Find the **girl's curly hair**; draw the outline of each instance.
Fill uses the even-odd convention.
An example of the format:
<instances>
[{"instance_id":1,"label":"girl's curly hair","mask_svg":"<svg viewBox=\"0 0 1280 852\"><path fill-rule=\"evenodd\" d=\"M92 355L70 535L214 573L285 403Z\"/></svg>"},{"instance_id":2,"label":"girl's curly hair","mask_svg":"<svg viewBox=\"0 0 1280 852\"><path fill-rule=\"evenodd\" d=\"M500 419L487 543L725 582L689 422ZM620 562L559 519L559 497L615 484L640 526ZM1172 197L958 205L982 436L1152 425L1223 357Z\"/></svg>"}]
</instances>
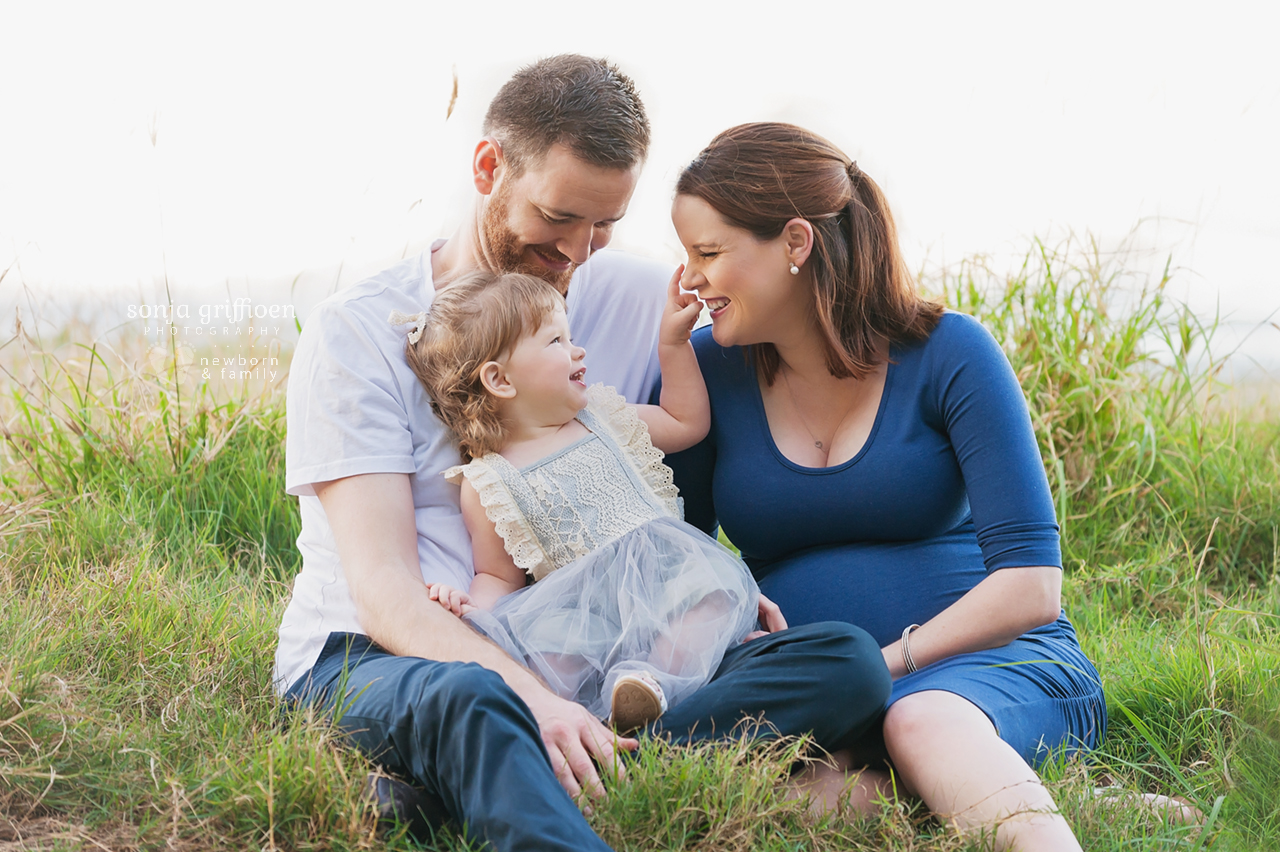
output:
<instances>
[{"instance_id":1,"label":"girl's curly hair","mask_svg":"<svg viewBox=\"0 0 1280 852\"><path fill-rule=\"evenodd\" d=\"M487 392L480 379L483 364L504 357L513 349L522 336L534 333L557 307L564 308L564 297L549 283L527 274L478 271L465 276L436 293L418 341L407 346L406 356L410 366L429 394L433 411L456 436L464 461L501 449L505 433L496 398Z\"/></svg>"}]
</instances>

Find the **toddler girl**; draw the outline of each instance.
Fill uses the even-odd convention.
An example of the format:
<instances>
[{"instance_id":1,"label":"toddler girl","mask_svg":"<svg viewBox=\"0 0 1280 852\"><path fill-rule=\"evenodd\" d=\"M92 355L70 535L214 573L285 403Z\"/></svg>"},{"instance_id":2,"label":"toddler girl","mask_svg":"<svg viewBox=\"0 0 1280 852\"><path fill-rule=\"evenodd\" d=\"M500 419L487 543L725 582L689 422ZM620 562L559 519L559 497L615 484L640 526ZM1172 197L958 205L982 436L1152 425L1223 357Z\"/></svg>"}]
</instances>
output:
<instances>
[{"instance_id":1,"label":"toddler girl","mask_svg":"<svg viewBox=\"0 0 1280 852\"><path fill-rule=\"evenodd\" d=\"M542 677L556 694L577 701L624 733L647 723L709 681L728 647L743 640L755 625L760 592L744 564L726 548L682 521L677 491L661 456L697 444L709 431L709 402L689 336L701 306L694 295L679 292L679 270L671 282L660 330L659 357L663 379L660 405L629 405L611 387L586 385L585 351L571 343L563 297L550 285L529 275L477 272L436 293L430 311L412 318L393 314L392 322L414 322L406 357L431 397L433 410L454 433L466 463L444 473L461 486L461 510L473 542L475 576L468 593L434 584L429 593Z\"/></svg>"}]
</instances>

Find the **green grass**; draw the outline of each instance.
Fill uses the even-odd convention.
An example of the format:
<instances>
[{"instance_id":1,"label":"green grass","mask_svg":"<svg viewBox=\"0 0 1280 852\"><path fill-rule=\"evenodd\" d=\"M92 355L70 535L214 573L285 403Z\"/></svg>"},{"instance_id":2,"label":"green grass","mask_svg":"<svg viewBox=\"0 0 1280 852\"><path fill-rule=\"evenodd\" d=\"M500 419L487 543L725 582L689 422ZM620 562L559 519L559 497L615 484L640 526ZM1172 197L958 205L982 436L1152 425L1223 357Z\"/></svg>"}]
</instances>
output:
<instances>
[{"instance_id":1,"label":"green grass","mask_svg":"<svg viewBox=\"0 0 1280 852\"><path fill-rule=\"evenodd\" d=\"M403 834L381 839L358 793L369 764L336 744L324 723L303 719L282 725L269 682L276 629L296 563L297 506L283 494L283 396L277 388L218 387L199 383L176 348L157 356L122 341L94 343L73 330L41 347L21 333L1 348L0 529L0 844L22 838L41 848L321 849L416 848ZM1103 677L1112 716L1109 735L1093 764L1050 764L1042 772L1086 849L1280 849L1280 499L1280 426L1219 404L1212 322L1201 322L1165 298L1162 281L1134 290L1126 270L1091 249L1035 245L1020 273L1002 277L971 263L929 284L955 306L978 315L1001 339L1028 394L1065 535L1066 606ZM618 849L779 850L954 850L983 848L980 840L962 841L911 801L891 800L872 818L810 820L777 789L804 744L788 741L765 747L650 748L590 819L601 835ZM1166 825L1136 805L1104 805L1091 792L1107 784L1187 796L1214 818L1206 833ZM447 833L435 848L467 848Z\"/></svg>"}]
</instances>

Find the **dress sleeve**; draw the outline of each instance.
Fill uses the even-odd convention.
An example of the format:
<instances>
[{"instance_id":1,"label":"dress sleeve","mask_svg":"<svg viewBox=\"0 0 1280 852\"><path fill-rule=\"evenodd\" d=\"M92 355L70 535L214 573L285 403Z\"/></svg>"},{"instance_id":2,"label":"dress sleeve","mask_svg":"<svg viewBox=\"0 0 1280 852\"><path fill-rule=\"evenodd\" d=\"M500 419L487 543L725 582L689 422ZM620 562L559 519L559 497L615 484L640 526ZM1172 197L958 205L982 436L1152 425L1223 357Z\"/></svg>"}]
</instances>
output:
<instances>
[{"instance_id":1,"label":"dress sleeve","mask_svg":"<svg viewBox=\"0 0 1280 852\"><path fill-rule=\"evenodd\" d=\"M936 404L963 475L977 537L988 573L1003 568L1062 564L1055 509L1025 398L1009 361L990 333L973 317L949 312L935 331L931 370Z\"/></svg>"},{"instance_id":2,"label":"dress sleeve","mask_svg":"<svg viewBox=\"0 0 1280 852\"><path fill-rule=\"evenodd\" d=\"M663 453L652 445L647 426L637 413L615 389L601 384L596 384L587 389L588 409L608 430L640 477L673 517L682 518L678 489L675 485L671 469L663 463Z\"/></svg>"},{"instance_id":3,"label":"dress sleeve","mask_svg":"<svg viewBox=\"0 0 1280 852\"><path fill-rule=\"evenodd\" d=\"M543 549L533 530L496 470L482 458L464 465L452 467L442 473L446 480L458 485L465 477L476 491L488 517L516 566L530 575L536 582L555 569L554 565Z\"/></svg>"}]
</instances>

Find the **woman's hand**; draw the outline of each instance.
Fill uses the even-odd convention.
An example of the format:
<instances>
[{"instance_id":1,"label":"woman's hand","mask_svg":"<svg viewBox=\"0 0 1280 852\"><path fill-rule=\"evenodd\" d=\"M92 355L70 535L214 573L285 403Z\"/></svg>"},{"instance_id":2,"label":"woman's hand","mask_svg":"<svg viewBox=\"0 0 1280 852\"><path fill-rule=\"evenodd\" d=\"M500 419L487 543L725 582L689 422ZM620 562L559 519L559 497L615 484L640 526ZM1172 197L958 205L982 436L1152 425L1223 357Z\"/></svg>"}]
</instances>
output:
<instances>
[{"instance_id":1,"label":"woman's hand","mask_svg":"<svg viewBox=\"0 0 1280 852\"><path fill-rule=\"evenodd\" d=\"M912 659L918 669L951 656L1005 646L1028 631L1053 621L1058 617L1061 605L1062 570L1053 565L1001 569L990 574L959 599L910 634L908 640ZM900 638L882 648L882 654L894 680L908 674Z\"/></svg>"},{"instance_id":2,"label":"woman's hand","mask_svg":"<svg viewBox=\"0 0 1280 852\"><path fill-rule=\"evenodd\" d=\"M788 625L778 606L761 593L759 598L758 615L759 622L763 625L765 629L751 632L742 640L745 642L787 629Z\"/></svg>"}]
</instances>

